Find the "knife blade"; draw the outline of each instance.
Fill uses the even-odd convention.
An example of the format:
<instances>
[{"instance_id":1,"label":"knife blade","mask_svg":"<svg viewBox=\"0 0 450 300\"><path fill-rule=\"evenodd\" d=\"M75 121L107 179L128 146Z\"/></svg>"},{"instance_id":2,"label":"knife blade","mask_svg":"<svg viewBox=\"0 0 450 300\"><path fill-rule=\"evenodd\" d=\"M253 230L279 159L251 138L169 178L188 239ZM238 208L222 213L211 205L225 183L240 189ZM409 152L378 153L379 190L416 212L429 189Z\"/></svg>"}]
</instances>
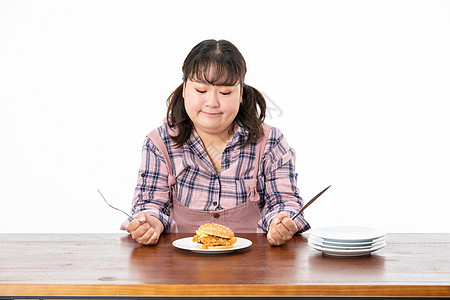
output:
<instances>
[{"instance_id":1,"label":"knife blade","mask_svg":"<svg viewBox=\"0 0 450 300\"><path fill-rule=\"evenodd\" d=\"M299 215L310 205L318 198L329 188L332 186L330 185L315 196L301 209L291 218L293 220Z\"/></svg>"}]
</instances>

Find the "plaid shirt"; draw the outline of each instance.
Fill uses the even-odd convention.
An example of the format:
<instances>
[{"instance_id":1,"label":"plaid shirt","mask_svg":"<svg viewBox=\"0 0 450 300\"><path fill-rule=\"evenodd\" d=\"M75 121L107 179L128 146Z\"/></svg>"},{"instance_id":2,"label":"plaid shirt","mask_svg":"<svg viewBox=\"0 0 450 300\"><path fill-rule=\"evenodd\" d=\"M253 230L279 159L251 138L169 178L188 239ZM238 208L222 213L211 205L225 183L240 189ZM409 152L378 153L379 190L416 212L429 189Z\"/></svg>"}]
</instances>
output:
<instances>
[{"instance_id":1,"label":"plaid shirt","mask_svg":"<svg viewBox=\"0 0 450 300\"><path fill-rule=\"evenodd\" d=\"M248 132L240 126L235 126L234 134L222 153L221 166L221 172L217 175L201 139L194 129L188 141L181 148L175 148L174 143L169 137L167 124L165 122L158 131L168 151L176 178L178 193L178 201L188 208L209 211L231 208L241 204L247 201L247 183L252 180L255 163L255 151L257 143L253 142L242 148L238 148L248 139ZM303 205L297 186L297 175L295 171L295 151L290 147L279 129L272 127L266 144L258 174L258 190L260 197L259 207L261 214L261 218L257 225L261 229L266 233L273 217L281 211L285 211L292 217ZM171 203L168 182L168 173L164 158L152 141L147 137L144 142L142 153L142 159L131 212L133 217L143 211L158 218L163 224L166 232L170 228L172 221L169 210ZM302 215L294 220L300 232L307 231L310 227Z\"/></svg>"}]
</instances>

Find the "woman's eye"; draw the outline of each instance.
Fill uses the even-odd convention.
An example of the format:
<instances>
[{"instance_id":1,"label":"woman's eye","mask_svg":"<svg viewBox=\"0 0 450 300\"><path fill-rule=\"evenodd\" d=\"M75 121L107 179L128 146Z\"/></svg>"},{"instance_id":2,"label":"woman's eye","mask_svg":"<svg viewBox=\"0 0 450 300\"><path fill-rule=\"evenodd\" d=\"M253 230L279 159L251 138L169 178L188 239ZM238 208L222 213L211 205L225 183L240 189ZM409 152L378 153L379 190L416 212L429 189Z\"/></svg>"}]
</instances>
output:
<instances>
[{"instance_id":1,"label":"woman's eye","mask_svg":"<svg viewBox=\"0 0 450 300\"><path fill-rule=\"evenodd\" d=\"M230 92L221 92L222 95L229 95L232 93Z\"/></svg>"},{"instance_id":2,"label":"woman's eye","mask_svg":"<svg viewBox=\"0 0 450 300\"><path fill-rule=\"evenodd\" d=\"M204 91L196 89L197 92L202 94L207 92L205 91Z\"/></svg>"}]
</instances>

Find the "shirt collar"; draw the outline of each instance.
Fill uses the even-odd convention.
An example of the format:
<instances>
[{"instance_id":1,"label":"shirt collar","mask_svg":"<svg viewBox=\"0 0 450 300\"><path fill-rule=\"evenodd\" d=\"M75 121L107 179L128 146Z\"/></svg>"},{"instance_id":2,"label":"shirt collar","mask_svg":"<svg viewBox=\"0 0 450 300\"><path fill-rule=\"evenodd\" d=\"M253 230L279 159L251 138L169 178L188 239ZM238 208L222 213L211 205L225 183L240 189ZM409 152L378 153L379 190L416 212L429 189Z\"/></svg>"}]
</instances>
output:
<instances>
[{"instance_id":1,"label":"shirt collar","mask_svg":"<svg viewBox=\"0 0 450 300\"><path fill-rule=\"evenodd\" d=\"M234 133L232 138L227 145L227 147L232 147L238 145L238 146L243 144L247 141L249 133L248 132L245 128L242 127L235 123L234 128Z\"/></svg>"},{"instance_id":2,"label":"shirt collar","mask_svg":"<svg viewBox=\"0 0 450 300\"><path fill-rule=\"evenodd\" d=\"M228 143L225 148L231 148L231 147L243 145L247 140L249 135L247 130L235 123L234 128L234 133L232 138ZM190 137L187 142L187 145L192 149L197 152L197 154L201 155L200 150L201 149L203 149L203 143L200 137L195 129L193 129Z\"/></svg>"}]
</instances>

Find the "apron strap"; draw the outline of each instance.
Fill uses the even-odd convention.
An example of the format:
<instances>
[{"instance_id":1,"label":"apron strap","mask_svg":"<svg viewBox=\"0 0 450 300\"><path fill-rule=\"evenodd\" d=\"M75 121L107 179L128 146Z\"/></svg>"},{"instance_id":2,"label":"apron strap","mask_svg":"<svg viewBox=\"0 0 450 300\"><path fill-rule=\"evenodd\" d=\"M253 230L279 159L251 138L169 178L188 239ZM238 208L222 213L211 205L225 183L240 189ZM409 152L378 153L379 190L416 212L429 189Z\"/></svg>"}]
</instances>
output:
<instances>
[{"instance_id":1,"label":"apron strap","mask_svg":"<svg viewBox=\"0 0 450 300\"><path fill-rule=\"evenodd\" d=\"M156 146L163 156L168 169L168 185L172 193L172 199L178 195L175 192L176 182L176 178L173 171L173 167L166 147L164 143L157 130L155 129L147 135L148 139L149 137L155 146Z\"/></svg>"},{"instance_id":2,"label":"apron strap","mask_svg":"<svg viewBox=\"0 0 450 300\"><path fill-rule=\"evenodd\" d=\"M261 166L264 151L268 137L270 133L271 128L270 126L263 123L262 126L263 126L264 134L258 141L257 145L256 146L256 151L255 158L256 158L254 174L252 179L249 185L249 191L247 195L247 200L250 201L259 201L260 199L259 193L257 192L258 182L257 175L258 177L259 169L260 164Z\"/></svg>"},{"instance_id":3,"label":"apron strap","mask_svg":"<svg viewBox=\"0 0 450 300\"><path fill-rule=\"evenodd\" d=\"M259 140L256 147L256 156L255 154L257 165L256 163L256 168L253 177L254 181L255 179L256 181L259 170L259 167L262 162L262 159L267 140L270 133L271 128L272 127L263 123L262 126L263 126L264 134Z\"/></svg>"},{"instance_id":4,"label":"apron strap","mask_svg":"<svg viewBox=\"0 0 450 300\"><path fill-rule=\"evenodd\" d=\"M170 158L166 147L164 143L157 130L158 129L155 129L146 136L151 139L153 143L158 149L164 157L164 158L166 161L166 163L170 171L172 171L172 167L170 163Z\"/></svg>"}]
</instances>

